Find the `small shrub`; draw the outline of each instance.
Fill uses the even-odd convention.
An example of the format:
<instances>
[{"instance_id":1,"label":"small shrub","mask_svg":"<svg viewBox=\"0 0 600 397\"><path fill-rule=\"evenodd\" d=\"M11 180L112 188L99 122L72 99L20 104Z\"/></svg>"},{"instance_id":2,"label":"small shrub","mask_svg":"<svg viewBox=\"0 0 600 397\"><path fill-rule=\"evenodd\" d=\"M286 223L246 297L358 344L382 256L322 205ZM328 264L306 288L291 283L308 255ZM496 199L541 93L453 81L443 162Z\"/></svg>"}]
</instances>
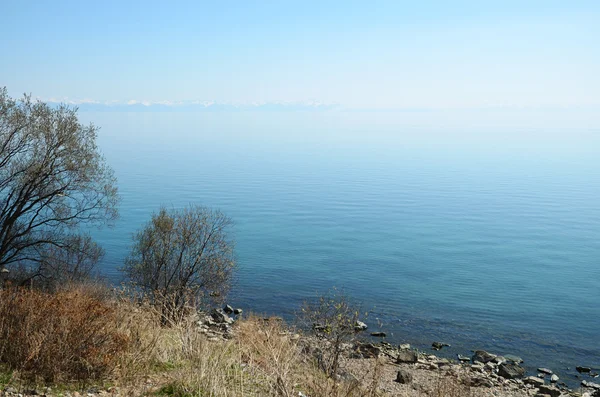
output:
<instances>
[{"instance_id":1,"label":"small shrub","mask_svg":"<svg viewBox=\"0 0 600 397\"><path fill-rule=\"evenodd\" d=\"M332 288L327 294L320 296L313 302L305 302L299 314L299 319L303 327L309 330L315 336L325 342L325 347L317 358L321 368L329 377L336 377L341 363L340 359L345 345L354 341L357 335L356 327L360 314L360 308L352 302L350 298L342 292Z\"/></svg>"},{"instance_id":2,"label":"small shrub","mask_svg":"<svg viewBox=\"0 0 600 397\"><path fill-rule=\"evenodd\" d=\"M46 382L67 381L85 382L89 380L102 378L113 370L121 353L126 350L129 342L127 336L118 329L118 323L114 307L83 288L72 288L51 294L41 291L18 288L0 289L0 360L11 369L19 371L21 377L32 380L40 378Z\"/></svg>"}]
</instances>

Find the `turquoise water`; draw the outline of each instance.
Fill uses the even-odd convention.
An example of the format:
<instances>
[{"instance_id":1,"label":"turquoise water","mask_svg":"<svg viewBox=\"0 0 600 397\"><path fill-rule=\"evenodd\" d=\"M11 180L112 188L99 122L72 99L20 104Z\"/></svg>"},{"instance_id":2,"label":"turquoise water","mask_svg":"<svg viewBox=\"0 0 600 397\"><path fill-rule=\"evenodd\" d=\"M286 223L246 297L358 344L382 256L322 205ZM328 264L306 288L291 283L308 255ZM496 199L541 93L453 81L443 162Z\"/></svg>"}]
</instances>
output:
<instances>
[{"instance_id":1,"label":"turquoise water","mask_svg":"<svg viewBox=\"0 0 600 397\"><path fill-rule=\"evenodd\" d=\"M174 207L197 203L220 208L234 219L239 269L232 304L257 311L290 317L303 301L333 286L343 288L370 310L369 326L388 332L390 340L426 348L435 340L452 344L447 355L483 348L499 354L519 354L530 368L545 365L567 378L576 364L600 367L600 156L598 131L472 125L466 127L421 124L401 114L355 114L340 112L218 113L81 113L81 117L102 126L98 142L118 177L122 197L121 218L113 229L94 233L108 252L102 270L116 281L132 235L161 204Z\"/></svg>"}]
</instances>

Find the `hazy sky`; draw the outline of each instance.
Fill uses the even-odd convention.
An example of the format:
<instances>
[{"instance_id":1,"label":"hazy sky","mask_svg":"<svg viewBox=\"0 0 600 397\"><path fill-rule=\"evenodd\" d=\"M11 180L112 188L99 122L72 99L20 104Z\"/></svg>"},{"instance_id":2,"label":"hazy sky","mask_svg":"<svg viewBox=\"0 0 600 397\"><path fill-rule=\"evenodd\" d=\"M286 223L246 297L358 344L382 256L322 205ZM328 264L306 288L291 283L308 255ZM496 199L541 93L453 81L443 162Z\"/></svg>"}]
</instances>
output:
<instances>
[{"instance_id":1,"label":"hazy sky","mask_svg":"<svg viewBox=\"0 0 600 397\"><path fill-rule=\"evenodd\" d=\"M43 1L33 2L0 0L0 86L6 85L13 96L26 92L44 98L110 100L170 101L199 99L232 102L295 101L315 100L355 108L475 108L491 106L600 108L600 1L533 0L473 1L262 1L191 2L157 1Z\"/></svg>"}]
</instances>

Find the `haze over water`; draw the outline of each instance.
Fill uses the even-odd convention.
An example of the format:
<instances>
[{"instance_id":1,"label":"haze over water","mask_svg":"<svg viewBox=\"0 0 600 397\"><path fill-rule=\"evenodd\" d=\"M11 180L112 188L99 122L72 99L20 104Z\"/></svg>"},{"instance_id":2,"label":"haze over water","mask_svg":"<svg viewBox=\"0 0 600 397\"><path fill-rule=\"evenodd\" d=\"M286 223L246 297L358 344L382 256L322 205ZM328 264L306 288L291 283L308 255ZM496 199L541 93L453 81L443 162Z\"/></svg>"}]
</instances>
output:
<instances>
[{"instance_id":1,"label":"haze over water","mask_svg":"<svg viewBox=\"0 0 600 397\"><path fill-rule=\"evenodd\" d=\"M600 366L600 287L600 201L600 138L597 131L585 128L581 115L544 116L544 120L556 119L554 129L537 127L530 114L473 112L471 124L453 122L451 114L435 112L347 112L342 110L318 112L101 113L82 112L80 116L101 126L99 144L117 175L122 201L121 218L113 229L95 233L108 253L101 269L116 281L132 235L162 205L178 208L191 203L220 208L234 220L239 273L230 302L247 310L290 317L303 301L334 286L344 289L372 312L367 321L371 329L387 331L392 342L407 342L426 350L434 340L452 344L447 354L469 354L469 350L482 348L498 353L522 356L529 368L545 365L564 375L576 365Z\"/></svg>"}]
</instances>

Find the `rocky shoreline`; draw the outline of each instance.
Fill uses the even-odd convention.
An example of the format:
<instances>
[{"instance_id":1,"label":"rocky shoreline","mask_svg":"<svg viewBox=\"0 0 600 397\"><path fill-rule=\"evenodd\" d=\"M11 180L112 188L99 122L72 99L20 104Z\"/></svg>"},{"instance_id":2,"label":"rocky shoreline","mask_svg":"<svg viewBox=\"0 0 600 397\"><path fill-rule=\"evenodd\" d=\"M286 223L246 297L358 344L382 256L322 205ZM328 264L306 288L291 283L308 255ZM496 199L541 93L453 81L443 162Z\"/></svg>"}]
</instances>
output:
<instances>
[{"instance_id":1,"label":"rocky shoreline","mask_svg":"<svg viewBox=\"0 0 600 397\"><path fill-rule=\"evenodd\" d=\"M386 356L392 366L398 366L399 369L394 382L402 384L410 384L413 378L410 370L439 372L451 376L462 376L462 381L469 386L478 388L501 389L507 392L524 392L526 396L552 397L565 396L600 397L600 382L593 381L600 376L590 367L576 366L577 372L589 379L582 379L579 388L572 388L550 369L539 367L535 375L526 376L526 370L520 365L524 362L520 357L509 355L501 356L482 350L475 350L471 356L457 355L456 360L412 349L409 344L393 345L384 341L374 343L358 342L346 347L347 360L374 359ZM230 339L233 335L232 325L235 321L232 316L241 314L243 309L234 309L227 304L223 309L214 309L199 322L200 329L213 341L219 338ZM451 345L436 341L431 344L432 351L439 351ZM368 325L360 321L354 326L357 332L367 332ZM370 333L371 338L386 338L386 332L379 331ZM311 338L304 338L307 342Z\"/></svg>"},{"instance_id":2,"label":"rocky shoreline","mask_svg":"<svg viewBox=\"0 0 600 397\"><path fill-rule=\"evenodd\" d=\"M582 378L579 387L570 387L551 369L539 367L536 374L528 375L526 369L522 366L523 360L516 356L498 355L482 350L477 350L468 355L458 354L456 358L441 357L439 354L416 349L407 344L394 345L386 341L357 340L343 346L343 368L337 376L342 380L361 383L373 377L378 390L392 396L423 396L440 395L439 386L445 380L449 380L453 391L441 395L457 396L532 397L600 397L600 384L594 380L598 377L595 369L587 367L575 367ZM211 343L222 343L236 337L236 323L241 319L243 311L227 305L225 307L198 314L193 318L194 326ZM49 386L42 389L17 389L13 385L0 390L0 397L54 396L77 397L140 395L152 394L157 386L150 379L141 391L115 387L106 388L94 387L79 391L53 391ZM283 333L307 358L316 357L327 347L327 342L311 336L304 336L291 330ZM365 334L377 339L386 337L384 332L368 332L366 323L357 322L355 329L358 335ZM437 353L450 345L446 343L432 342L431 349ZM283 322L278 316L260 320L266 322ZM300 393L299 396L310 397Z\"/></svg>"},{"instance_id":3,"label":"rocky shoreline","mask_svg":"<svg viewBox=\"0 0 600 397\"><path fill-rule=\"evenodd\" d=\"M527 376L524 368L520 365L522 361L517 357L503 357L481 350L475 351L471 357L458 356L456 361L413 349L407 344L396 346L386 342L370 343L358 343L354 345L349 359L368 359L379 358L383 356L387 358L391 366L397 367L397 374L394 382L404 385L408 385L417 390L423 387L428 382L414 383L415 373L420 373L420 377L428 373L425 377L450 376L455 377L468 386L479 389L479 395L484 395L554 397L565 396L600 397L600 385L590 380L582 380L580 388L570 389L552 370L545 368L539 368L536 376ZM593 374L589 368L581 368L585 372ZM432 347L435 350L440 346L435 342Z\"/></svg>"}]
</instances>

